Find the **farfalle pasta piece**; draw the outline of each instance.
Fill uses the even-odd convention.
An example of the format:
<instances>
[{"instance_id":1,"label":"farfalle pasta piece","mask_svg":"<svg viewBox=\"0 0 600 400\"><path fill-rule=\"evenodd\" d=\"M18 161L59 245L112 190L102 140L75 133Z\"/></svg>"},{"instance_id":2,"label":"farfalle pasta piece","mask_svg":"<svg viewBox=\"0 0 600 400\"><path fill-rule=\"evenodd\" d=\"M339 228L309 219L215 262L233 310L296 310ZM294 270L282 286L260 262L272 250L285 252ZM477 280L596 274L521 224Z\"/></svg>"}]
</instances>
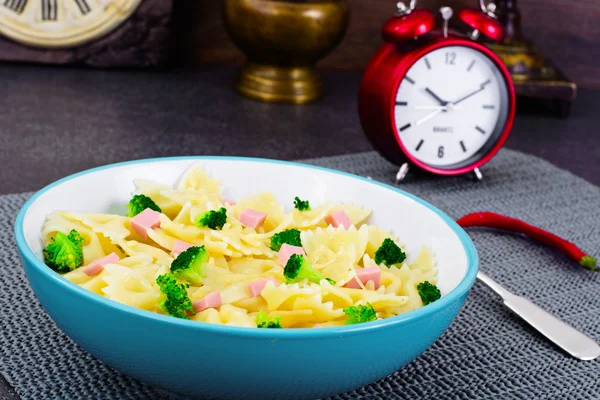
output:
<instances>
[{"instance_id":1,"label":"farfalle pasta piece","mask_svg":"<svg viewBox=\"0 0 600 400\"><path fill-rule=\"evenodd\" d=\"M242 232L243 228L240 226L228 227L224 226L223 230L211 230L205 240L206 245L208 246L209 242L212 244L220 242L226 244L229 251L221 253L230 257L253 256L273 257L273 252L264 242L259 242L258 245L252 245L248 244L248 241L242 240L242 235L249 235L249 233L243 234Z\"/></svg>"},{"instance_id":2,"label":"farfalle pasta piece","mask_svg":"<svg viewBox=\"0 0 600 400\"><path fill-rule=\"evenodd\" d=\"M151 311L158 311L161 295L160 291L156 285L138 272L130 268L115 264L107 264L105 268L102 278L107 285L101 290L107 298L111 299L130 306Z\"/></svg>"},{"instance_id":3,"label":"farfalle pasta piece","mask_svg":"<svg viewBox=\"0 0 600 400\"><path fill-rule=\"evenodd\" d=\"M181 205L182 207L189 203L190 205L199 206L205 209L210 203L214 209L223 206L222 199L219 194L205 191L201 189L199 190L183 190L165 189L161 191L161 195Z\"/></svg>"},{"instance_id":4,"label":"farfalle pasta piece","mask_svg":"<svg viewBox=\"0 0 600 400\"><path fill-rule=\"evenodd\" d=\"M131 256L135 256L144 254L148 255L152 257L154 261L168 261L172 260L171 255L164 250L160 248L147 244L131 240L131 241L124 240L116 243L123 251L126 255Z\"/></svg>"},{"instance_id":5,"label":"farfalle pasta piece","mask_svg":"<svg viewBox=\"0 0 600 400\"><path fill-rule=\"evenodd\" d=\"M357 257L354 243L350 243L347 248L342 247L336 252L325 245L323 245L307 254L308 259L314 268L326 276L342 285L351 279L354 271L353 266Z\"/></svg>"},{"instance_id":6,"label":"farfalle pasta piece","mask_svg":"<svg viewBox=\"0 0 600 400\"><path fill-rule=\"evenodd\" d=\"M186 225L185 223L172 221L167 217L161 214L160 219L161 224L160 227L165 233L173 237L192 244L197 244L201 243L209 232L209 230L205 228L200 228L194 225Z\"/></svg>"},{"instance_id":7,"label":"farfalle pasta piece","mask_svg":"<svg viewBox=\"0 0 600 400\"><path fill-rule=\"evenodd\" d=\"M249 315L246 309L234 306L230 304L223 304L219 309L209 308L200 312L195 314L191 319L196 321L226 325L248 327L256 327L255 318Z\"/></svg>"},{"instance_id":8,"label":"farfalle pasta piece","mask_svg":"<svg viewBox=\"0 0 600 400\"><path fill-rule=\"evenodd\" d=\"M77 230L85 240L83 244L83 265L86 265L95 260L106 256L108 250L115 248L111 245L109 249L105 250L100 235L96 233L90 228L78 221L65 218L65 216L69 214L57 211L50 214L43 225L42 234L44 246L48 245L57 232L60 232L68 235L71 230ZM115 250L120 253L120 249Z\"/></svg>"},{"instance_id":9,"label":"farfalle pasta piece","mask_svg":"<svg viewBox=\"0 0 600 400\"><path fill-rule=\"evenodd\" d=\"M195 190L201 190L208 193L220 196L222 192L222 188L219 180L211 177L202 167L200 162L195 163L184 172L176 187L177 191L183 191L188 189Z\"/></svg>"},{"instance_id":10,"label":"farfalle pasta piece","mask_svg":"<svg viewBox=\"0 0 600 400\"><path fill-rule=\"evenodd\" d=\"M290 226L295 228L302 229L308 229L313 228L317 226L323 222L325 218L329 213L332 206L328 203L327 203L314 207L310 210L302 211L295 209L293 209L291 213L292 217L292 221Z\"/></svg>"},{"instance_id":11,"label":"farfalle pasta piece","mask_svg":"<svg viewBox=\"0 0 600 400\"><path fill-rule=\"evenodd\" d=\"M401 247L403 247L398 241L398 237L387 230L372 225L368 227L368 239L366 248L365 252L373 259L375 258L375 253L380 246L386 238L390 238L395 242Z\"/></svg>"},{"instance_id":12,"label":"farfalle pasta piece","mask_svg":"<svg viewBox=\"0 0 600 400\"><path fill-rule=\"evenodd\" d=\"M400 307L407 303L409 299L407 295L399 296L395 294L391 294L385 293L381 287L377 290L352 289L348 288L341 288L340 290L349 295L355 303L370 303L376 311L382 309L392 307Z\"/></svg>"},{"instance_id":13,"label":"farfalle pasta piece","mask_svg":"<svg viewBox=\"0 0 600 400\"><path fill-rule=\"evenodd\" d=\"M362 257L366 248L368 237L368 227L364 225L357 229L353 226L347 229L342 227L334 228L331 225L326 228L317 228L311 231L301 231L301 238L302 246L307 254L309 255L324 246L328 248L334 253L339 253L341 248L349 249L351 244L354 244L355 253L354 262L358 262Z\"/></svg>"},{"instance_id":14,"label":"farfalle pasta piece","mask_svg":"<svg viewBox=\"0 0 600 400\"><path fill-rule=\"evenodd\" d=\"M323 302L322 296L320 293L309 297L300 297L296 298L293 304L293 309L298 310L307 309L312 311L313 322L323 322L336 319L342 317L344 314L343 310L339 308L334 308L334 302Z\"/></svg>"},{"instance_id":15,"label":"farfalle pasta piece","mask_svg":"<svg viewBox=\"0 0 600 400\"><path fill-rule=\"evenodd\" d=\"M160 194L164 190L171 190L169 186L145 179L135 179L134 183L136 187L134 194L143 194L151 198L160 208L162 212L170 218L174 218L180 212L182 205Z\"/></svg>"},{"instance_id":16,"label":"farfalle pasta piece","mask_svg":"<svg viewBox=\"0 0 600 400\"><path fill-rule=\"evenodd\" d=\"M244 199L240 199L234 207L232 207L232 216L237 219L241 213L248 208L258 211L266 213L267 217L263 225L259 229L259 233L271 232L278 228L284 219L284 207L280 204L272 193L268 192L264 192L250 196Z\"/></svg>"},{"instance_id":17,"label":"farfalle pasta piece","mask_svg":"<svg viewBox=\"0 0 600 400\"><path fill-rule=\"evenodd\" d=\"M268 309L270 311L281 309L284 310L292 310L294 300L299 297L308 297L320 293L321 289L319 285L311 285L306 287L302 287L298 284L292 284L288 285L282 284L275 286L272 282L268 282L262 291L261 295L267 303Z\"/></svg>"},{"instance_id":18,"label":"farfalle pasta piece","mask_svg":"<svg viewBox=\"0 0 600 400\"><path fill-rule=\"evenodd\" d=\"M339 203L331 206L330 213L338 211L344 211L351 221L355 226L359 226L366 222L373 210L351 203Z\"/></svg>"}]
</instances>

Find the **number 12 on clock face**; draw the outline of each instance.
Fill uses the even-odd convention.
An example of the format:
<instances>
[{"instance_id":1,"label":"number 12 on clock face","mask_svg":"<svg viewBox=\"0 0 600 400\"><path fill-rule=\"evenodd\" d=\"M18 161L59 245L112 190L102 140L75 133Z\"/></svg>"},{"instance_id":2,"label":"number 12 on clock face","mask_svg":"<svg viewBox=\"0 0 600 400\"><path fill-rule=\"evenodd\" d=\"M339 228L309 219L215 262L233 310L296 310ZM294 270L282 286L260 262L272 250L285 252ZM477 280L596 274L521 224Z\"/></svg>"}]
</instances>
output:
<instances>
[{"instance_id":1,"label":"number 12 on clock face","mask_svg":"<svg viewBox=\"0 0 600 400\"><path fill-rule=\"evenodd\" d=\"M459 167L467 164L493 146L503 130L507 118L509 93L504 78L492 60L478 50L461 46L446 46L428 53L415 62L408 70L398 88L394 110L394 118L398 134L407 151L415 158L425 163L442 169Z\"/></svg>"}]
</instances>

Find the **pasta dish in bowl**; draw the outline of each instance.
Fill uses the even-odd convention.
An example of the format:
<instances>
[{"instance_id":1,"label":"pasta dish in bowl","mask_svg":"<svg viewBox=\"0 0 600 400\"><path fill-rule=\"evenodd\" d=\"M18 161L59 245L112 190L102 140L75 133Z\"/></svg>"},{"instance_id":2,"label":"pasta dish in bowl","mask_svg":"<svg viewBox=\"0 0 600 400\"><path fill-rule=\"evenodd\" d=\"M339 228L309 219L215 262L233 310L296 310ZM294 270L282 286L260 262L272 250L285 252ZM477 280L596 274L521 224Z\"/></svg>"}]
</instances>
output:
<instances>
[{"instance_id":1,"label":"pasta dish in bowl","mask_svg":"<svg viewBox=\"0 0 600 400\"><path fill-rule=\"evenodd\" d=\"M37 193L22 209L17 220L15 236L33 289L52 318L72 339L104 362L151 384L186 395L225 398L313 398L348 390L391 373L423 352L446 329L464 301L477 272L477 255L467 235L440 211L413 196L381 184L340 172L278 161L219 157L201 157L134 161L96 169L66 178ZM186 366L183 372L168 369L177 361ZM313 363L327 368L327 374L308 367ZM270 376L269 381L256 385L256 378ZM292 382L282 379L291 372L297 378Z\"/></svg>"}]
</instances>

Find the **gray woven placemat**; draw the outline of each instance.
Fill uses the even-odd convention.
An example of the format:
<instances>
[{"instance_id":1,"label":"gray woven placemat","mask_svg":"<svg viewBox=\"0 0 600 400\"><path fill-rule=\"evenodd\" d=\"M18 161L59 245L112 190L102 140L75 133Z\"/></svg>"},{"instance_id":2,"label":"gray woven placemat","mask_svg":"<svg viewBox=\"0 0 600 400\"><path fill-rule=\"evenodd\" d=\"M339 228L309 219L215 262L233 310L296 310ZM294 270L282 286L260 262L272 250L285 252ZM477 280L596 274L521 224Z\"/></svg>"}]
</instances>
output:
<instances>
[{"instance_id":1,"label":"gray woven placemat","mask_svg":"<svg viewBox=\"0 0 600 400\"><path fill-rule=\"evenodd\" d=\"M599 361L578 361L567 356L505 309L494 295L480 284L476 283L462 311L445 334L423 355L401 370L380 381L353 392L337 396L333 399L563 399L600 399ZM0 371L23 399L63 398L68 399L149 399L168 398L165 394L106 367L70 341L51 321L32 294L19 262L12 234L15 215L29 194L0 196ZM471 211L490 210L524 219L574 241L593 254L600 254L600 188L589 183L540 159L504 149L484 170L484 182L475 183L465 178L409 178L401 187L424 198L456 218ZM582 270L557 252L519 237L490 231L475 230L470 232L479 252L482 269L509 289L529 298L600 342L600 275ZM396 169L373 152L307 161L311 163L347 171L389 183Z\"/></svg>"}]
</instances>

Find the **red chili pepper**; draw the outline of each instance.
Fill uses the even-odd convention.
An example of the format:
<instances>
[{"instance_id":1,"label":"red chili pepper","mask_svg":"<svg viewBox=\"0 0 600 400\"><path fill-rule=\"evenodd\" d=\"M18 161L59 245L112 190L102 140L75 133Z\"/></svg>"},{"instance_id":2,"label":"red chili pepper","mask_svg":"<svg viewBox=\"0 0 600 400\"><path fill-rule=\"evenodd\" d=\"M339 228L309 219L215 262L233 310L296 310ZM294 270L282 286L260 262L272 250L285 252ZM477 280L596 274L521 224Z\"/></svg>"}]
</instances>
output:
<instances>
[{"instance_id":1,"label":"red chili pepper","mask_svg":"<svg viewBox=\"0 0 600 400\"><path fill-rule=\"evenodd\" d=\"M477 212L465 216L457 220L458 225L462 227L486 227L500 229L520 233L547 245L559 250L572 259L576 261L583 267L591 271L600 271L597 267L596 258L589 256L581 250L574 244L558 236L540 228L528 224L520 220L489 212Z\"/></svg>"}]
</instances>

